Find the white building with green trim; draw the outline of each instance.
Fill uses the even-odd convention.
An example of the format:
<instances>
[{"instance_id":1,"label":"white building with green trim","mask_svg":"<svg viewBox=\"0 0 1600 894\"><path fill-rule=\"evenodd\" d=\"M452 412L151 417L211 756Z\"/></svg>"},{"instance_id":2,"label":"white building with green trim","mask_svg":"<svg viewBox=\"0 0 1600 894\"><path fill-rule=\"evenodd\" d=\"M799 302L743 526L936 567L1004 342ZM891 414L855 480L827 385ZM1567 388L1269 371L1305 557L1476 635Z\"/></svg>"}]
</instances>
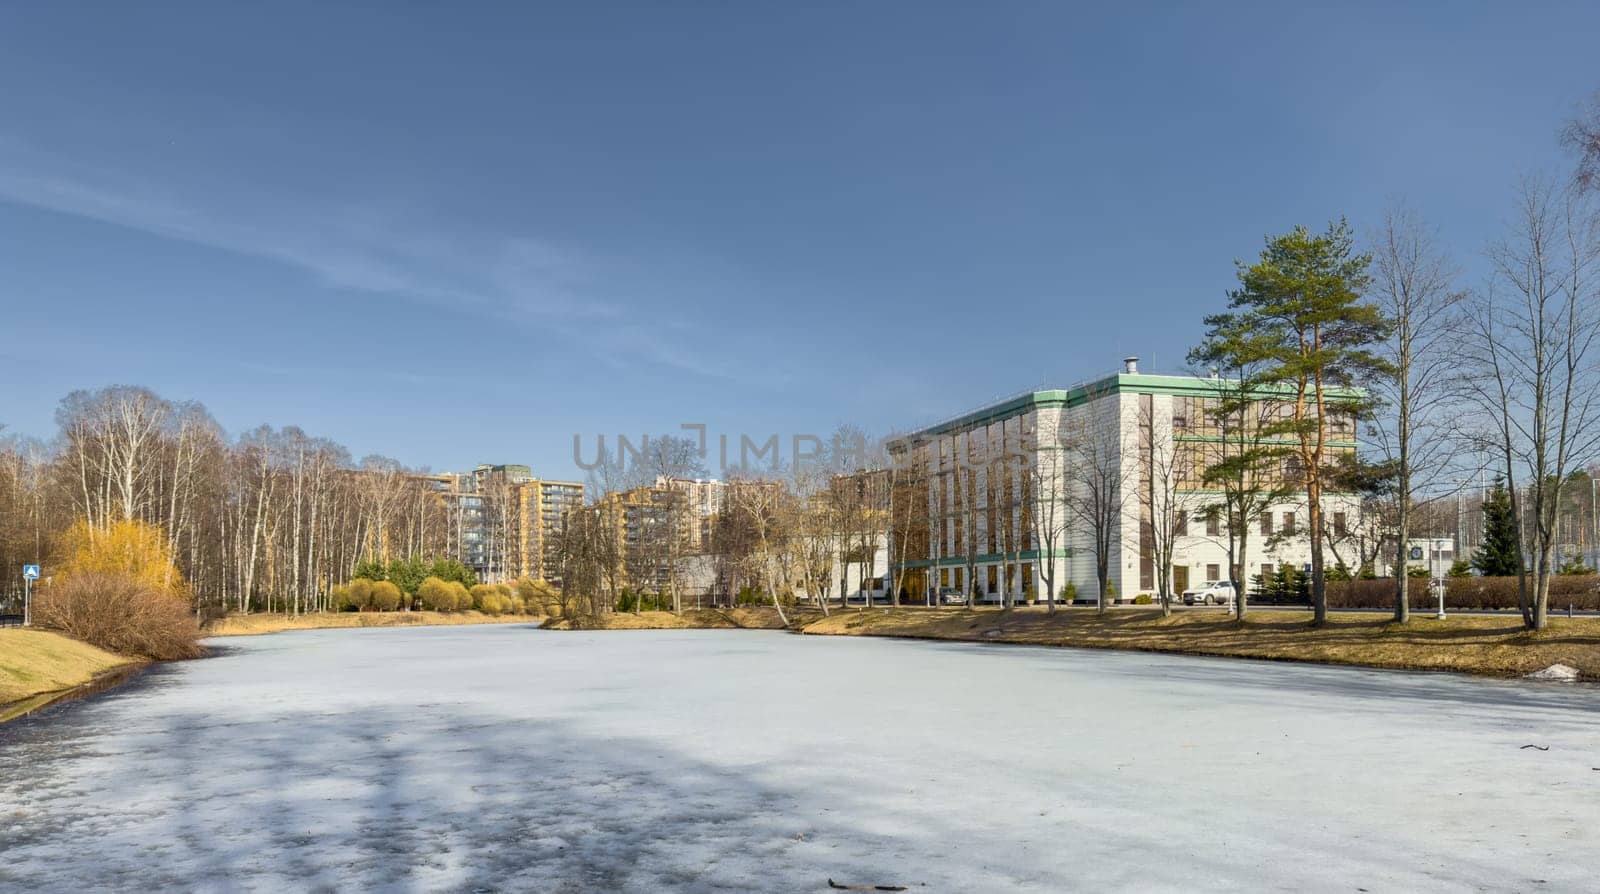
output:
<instances>
[{"instance_id":1,"label":"white building with green trim","mask_svg":"<svg viewBox=\"0 0 1600 894\"><path fill-rule=\"evenodd\" d=\"M1173 518L1170 571L1174 594L1206 580L1228 580L1228 518L1220 511L1221 494L1208 489L1202 477L1219 441L1212 412L1224 382L1215 378L1140 374L1135 358L1128 358L1121 373L1069 388L1030 391L891 440L889 448L895 462L889 553L890 575L914 603L936 598L939 592L973 593L978 601L1045 601L1047 580L1082 602L1093 601L1098 590L1094 532L1099 526L1107 529L1110 557L1107 577L1118 602L1157 592L1156 529L1150 518ZM1249 547L1239 563L1239 580L1272 575L1285 565L1302 568L1311 562L1305 495L1290 493L1243 523L1251 525ZM1358 566L1359 500L1347 494L1324 494L1325 528L1334 549L1327 562ZM1330 418L1331 453L1355 452L1354 420ZM1097 526L1083 516L1097 503L1112 509L1116 522ZM1096 501L1090 492L1095 475L1116 485L1116 496ZM1285 456L1283 474L1297 479L1298 459ZM1262 401L1262 413L1287 412L1281 402Z\"/></svg>"}]
</instances>

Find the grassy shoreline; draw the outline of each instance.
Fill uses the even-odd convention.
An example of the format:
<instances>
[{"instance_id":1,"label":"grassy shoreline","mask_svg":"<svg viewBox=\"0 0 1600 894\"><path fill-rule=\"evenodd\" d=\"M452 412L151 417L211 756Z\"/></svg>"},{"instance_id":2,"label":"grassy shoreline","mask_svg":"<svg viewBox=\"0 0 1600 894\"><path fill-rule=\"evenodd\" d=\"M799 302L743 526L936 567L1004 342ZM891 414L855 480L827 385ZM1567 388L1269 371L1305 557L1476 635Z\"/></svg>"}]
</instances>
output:
<instances>
[{"instance_id":1,"label":"grassy shoreline","mask_svg":"<svg viewBox=\"0 0 1600 894\"><path fill-rule=\"evenodd\" d=\"M799 632L810 635L879 636L923 639L1131 650L1412 670L1448 671L1499 677L1521 676L1560 662L1578 669L1584 681L1600 681L1600 618L1552 619L1548 630L1536 633L1524 631L1517 616L1458 615L1443 621L1420 615L1404 626L1393 624L1386 613L1337 613L1323 627L1309 627L1310 612L1260 612L1241 625L1223 611L1186 611L1164 619L1158 610L1116 609L1100 616L1091 609L1063 610L1051 616L1041 608L936 610L875 608L864 611L843 611L805 625Z\"/></svg>"},{"instance_id":2,"label":"grassy shoreline","mask_svg":"<svg viewBox=\"0 0 1600 894\"><path fill-rule=\"evenodd\" d=\"M776 612L769 607L722 609L686 609L681 615L667 611L619 612L608 613L596 619L585 618L555 619L543 625L549 630L628 630L651 629L786 629Z\"/></svg>"},{"instance_id":3,"label":"grassy shoreline","mask_svg":"<svg viewBox=\"0 0 1600 894\"><path fill-rule=\"evenodd\" d=\"M31 628L0 628L0 719L10 718L37 700L45 700L88 684L108 674L129 669L145 663L141 660L103 650L58 633Z\"/></svg>"},{"instance_id":4,"label":"grassy shoreline","mask_svg":"<svg viewBox=\"0 0 1600 894\"><path fill-rule=\"evenodd\" d=\"M532 623L546 620L540 615L488 615L475 611L455 612L411 611L407 612L323 612L294 615L279 613L255 613L247 615L231 615L208 623L202 630L202 636L209 637L260 635L292 630L380 627L465 625L472 624Z\"/></svg>"}]
</instances>

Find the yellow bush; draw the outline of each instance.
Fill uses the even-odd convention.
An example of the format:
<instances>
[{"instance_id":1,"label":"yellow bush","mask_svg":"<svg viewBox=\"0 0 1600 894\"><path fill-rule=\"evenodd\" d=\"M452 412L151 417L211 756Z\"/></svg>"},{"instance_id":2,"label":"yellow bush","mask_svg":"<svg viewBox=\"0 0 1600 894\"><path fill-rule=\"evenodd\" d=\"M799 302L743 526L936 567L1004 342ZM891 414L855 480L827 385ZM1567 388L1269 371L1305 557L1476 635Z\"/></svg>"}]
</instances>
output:
<instances>
[{"instance_id":1,"label":"yellow bush","mask_svg":"<svg viewBox=\"0 0 1600 894\"><path fill-rule=\"evenodd\" d=\"M373 581L363 578L356 578L346 585L347 596L345 606L346 610L361 610L369 607L372 601Z\"/></svg>"},{"instance_id":2,"label":"yellow bush","mask_svg":"<svg viewBox=\"0 0 1600 894\"><path fill-rule=\"evenodd\" d=\"M472 598L465 585L458 581L451 581L450 588L453 596L452 609L460 611L466 610L471 607L472 602Z\"/></svg>"},{"instance_id":3,"label":"yellow bush","mask_svg":"<svg viewBox=\"0 0 1600 894\"><path fill-rule=\"evenodd\" d=\"M437 577L429 576L418 586L417 595L424 609L436 611L452 611L455 606L455 593L449 583Z\"/></svg>"},{"instance_id":4,"label":"yellow bush","mask_svg":"<svg viewBox=\"0 0 1600 894\"><path fill-rule=\"evenodd\" d=\"M58 577L65 579L78 575L121 578L161 593L187 598L186 584L173 559L166 535L159 527L132 520L119 521L104 529L93 528L86 520L79 520L64 533L57 547Z\"/></svg>"},{"instance_id":5,"label":"yellow bush","mask_svg":"<svg viewBox=\"0 0 1600 894\"><path fill-rule=\"evenodd\" d=\"M516 591L523 603L527 614L559 615L559 594L550 584L524 577L516 582Z\"/></svg>"},{"instance_id":6,"label":"yellow bush","mask_svg":"<svg viewBox=\"0 0 1600 894\"><path fill-rule=\"evenodd\" d=\"M394 611L399 607L401 600L401 591L394 583L387 581L380 581L373 584L371 588L371 595L368 607L376 611Z\"/></svg>"},{"instance_id":7,"label":"yellow bush","mask_svg":"<svg viewBox=\"0 0 1600 894\"><path fill-rule=\"evenodd\" d=\"M483 606L486 599L500 595L496 586L487 584L479 584L470 589L470 607L479 610L483 610Z\"/></svg>"}]
</instances>

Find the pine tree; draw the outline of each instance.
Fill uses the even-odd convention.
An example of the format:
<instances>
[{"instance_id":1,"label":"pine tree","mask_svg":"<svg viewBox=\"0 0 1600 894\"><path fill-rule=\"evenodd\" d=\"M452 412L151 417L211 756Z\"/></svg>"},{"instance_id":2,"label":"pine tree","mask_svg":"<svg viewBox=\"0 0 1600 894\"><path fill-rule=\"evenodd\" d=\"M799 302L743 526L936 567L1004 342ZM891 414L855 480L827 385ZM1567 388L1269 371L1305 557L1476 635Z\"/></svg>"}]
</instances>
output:
<instances>
[{"instance_id":1,"label":"pine tree","mask_svg":"<svg viewBox=\"0 0 1600 894\"><path fill-rule=\"evenodd\" d=\"M1291 414L1260 426L1262 434L1291 441L1300 463L1294 486L1304 490L1310 545L1310 594L1315 624L1326 622L1323 497L1337 443L1350 435L1336 430L1335 420L1355 420L1369 414L1374 404L1361 387L1376 376L1392 373L1392 366L1373 351L1387 336L1391 322L1363 296L1370 283L1370 256L1357 252L1350 226L1341 219L1319 235L1302 226L1269 240L1255 264L1238 263L1239 288L1230 292L1229 313L1206 318L1212 331L1245 331L1253 335L1226 355L1248 350L1249 359L1259 361L1261 377L1287 392L1281 399ZM1223 356L1223 366L1232 367L1245 357Z\"/></svg>"},{"instance_id":2,"label":"pine tree","mask_svg":"<svg viewBox=\"0 0 1600 894\"><path fill-rule=\"evenodd\" d=\"M1510 496L1501 479L1497 477L1492 489L1483 503L1484 525L1484 541L1472 559L1473 566L1482 576L1513 576L1517 574L1520 566Z\"/></svg>"}]
</instances>

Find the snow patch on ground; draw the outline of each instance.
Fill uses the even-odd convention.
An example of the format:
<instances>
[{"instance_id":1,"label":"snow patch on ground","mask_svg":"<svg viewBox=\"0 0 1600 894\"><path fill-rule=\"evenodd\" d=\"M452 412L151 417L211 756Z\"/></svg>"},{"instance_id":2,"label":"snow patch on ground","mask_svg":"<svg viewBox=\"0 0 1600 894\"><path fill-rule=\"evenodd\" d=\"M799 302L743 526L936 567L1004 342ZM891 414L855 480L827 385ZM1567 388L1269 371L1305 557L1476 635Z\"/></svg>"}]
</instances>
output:
<instances>
[{"instance_id":1,"label":"snow patch on ground","mask_svg":"<svg viewBox=\"0 0 1600 894\"><path fill-rule=\"evenodd\" d=\"M1576 682L1580 677L1580 673L1576 668L1563 664L1557 663L1541 670L1525 675L1529 679L1560 682Z\"/></svg>"},{"instance_id":2,"label":"snow patch on ground","mask_svg":"<svg viewBox=\"0 0 1600 894\"><path fill-rule=\"evenodd\" d=\"M34 891L139 890L825 891L827 880L969 891L1148 890L1584 890L1600 868L1600 691L1349 669L1147 655L726 631L547 632L521 626L305 631L223 643L216 658L156 668L130 686L0 728L0 887Z\"/></svg>"}]
</instances>

